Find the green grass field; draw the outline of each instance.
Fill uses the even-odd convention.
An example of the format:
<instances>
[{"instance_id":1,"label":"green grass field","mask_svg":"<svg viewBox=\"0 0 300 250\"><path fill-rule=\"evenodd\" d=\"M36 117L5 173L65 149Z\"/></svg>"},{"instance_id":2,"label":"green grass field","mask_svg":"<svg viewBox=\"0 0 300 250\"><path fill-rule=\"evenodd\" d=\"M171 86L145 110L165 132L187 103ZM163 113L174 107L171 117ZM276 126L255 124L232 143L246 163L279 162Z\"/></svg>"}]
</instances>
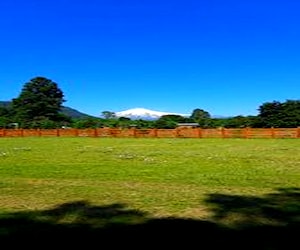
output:
<instances>
[{"instance_id":1,"label":"green grass field","mask_svg":"<svg viewBox=\"0 0 300 250\"><path fill-rule=\"evenodd\" d=\"M73 204L88 208L94 207L105 208L117 206L119 211L134 211L134 215L143 214L143 216L114 216L109 222L136 223L147 218L176 218L219 223L227 225L242 221L245 225L252 221L267 225L285 225L290 222L299 223L300 219L299 189L300 185L300 140L296 139L170 139L80 138L0 138L0 206L2 217L23 215L30 216L41 216L40 211L50 211L66 204ZM78 222L78 216L70 212L59 219L59 223L67 223ZM99 220L99 216L92 221L102 225L109 221ZM88 222L88 216L80 220ZM40 220L50 219L42 216ZM280 218L275 214L280 214Z\"/></svg>"}]
</instances>

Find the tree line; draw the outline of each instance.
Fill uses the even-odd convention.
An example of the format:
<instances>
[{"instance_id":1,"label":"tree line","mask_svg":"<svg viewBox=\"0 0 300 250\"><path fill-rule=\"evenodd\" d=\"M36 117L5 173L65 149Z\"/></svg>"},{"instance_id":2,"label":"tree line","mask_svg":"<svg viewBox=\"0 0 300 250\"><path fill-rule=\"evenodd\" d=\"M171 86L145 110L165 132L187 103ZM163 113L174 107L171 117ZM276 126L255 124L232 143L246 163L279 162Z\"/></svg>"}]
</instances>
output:
<instances>
[{"instance_id":1,"label":"tree line","mask_svg":"<svg viewBox=\"0 0 300 250\"><path fill-rule=\"evenodd\" d=\"M291 128L300 126L300 100L287 100L283 102L275 101L264 103L258 107L258 116L238 116L223 118L213 118L208 111L198 108L193 110L190 117L185 117L178 115L165 115L156 120L145 120L141 119L135 120L125 117L116 117L114 112L108 111L102 111L102 117L96 117L88 116L81 118L74 118L62 113L62 105L65 101L63 92L55 82L50 79L38 76L32 79L24 84L22 89L18 97L13 98L10 105L0 107L0 128L85 128L108 127L117 127L128 128L132 127L141 128L176 128L178 123L195 123L204 128L214 128L218 127L233 128L253 127L254 128L267 128L272 127Z\"/></svg>"}]
</instances>

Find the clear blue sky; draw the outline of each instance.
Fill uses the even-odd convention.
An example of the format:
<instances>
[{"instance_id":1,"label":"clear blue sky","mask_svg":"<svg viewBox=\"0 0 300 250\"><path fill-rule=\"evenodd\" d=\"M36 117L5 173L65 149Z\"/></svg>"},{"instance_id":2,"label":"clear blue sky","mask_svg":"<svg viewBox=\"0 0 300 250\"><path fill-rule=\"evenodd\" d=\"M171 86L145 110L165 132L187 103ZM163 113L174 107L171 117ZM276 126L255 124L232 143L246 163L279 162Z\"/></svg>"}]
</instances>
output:
<instances>
[{"instance_id":1,"label":"clear blue sky","mask_svg":"<svg viewBox=\"0 0 300 250\"><path fill-rule=\"evenodd\" d=\"M24 83L37 76L44 76L56 82L65 94L65 105L95 116L100 116L103 110L116 112L132 108L141 107L155 110L182 113L190 113L196 108L204 109L212 115L234 116L239 115L256 115L258 107L264 102L292 100L298 100L300 95L300 0L121 0L9 0L0 2L0 101L10 100L18 96Z\"/></svg>"}]
</instances>

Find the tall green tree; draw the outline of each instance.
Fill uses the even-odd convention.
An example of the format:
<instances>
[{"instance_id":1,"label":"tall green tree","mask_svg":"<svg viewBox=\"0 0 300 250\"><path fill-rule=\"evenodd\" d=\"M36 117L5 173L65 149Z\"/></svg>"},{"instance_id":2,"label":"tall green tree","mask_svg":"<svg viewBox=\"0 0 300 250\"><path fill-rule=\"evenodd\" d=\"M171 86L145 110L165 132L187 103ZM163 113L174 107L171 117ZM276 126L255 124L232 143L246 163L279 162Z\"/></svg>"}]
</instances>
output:
<instances>
[{"instance_id":1,"label":"tall green tree","mask_svg":"<svg viewBox=\"0 0 300 250\"><path fill-rule=\"evenodd\" d=\"M52 124L51 127L55 126L60 122L67 120L60 112L62 105L64 101L64 95L62 91L58 86L58 84L49 79L42 77L36 77L28 81L30 82L25 83L19 96L12 100L12 106L15 116L15 121L20 123L21 127L38 127L44 124Z\"/></svg>"},{"instance_id":2,"label":"tall green tree","mask_svg":"<svg viewBox=\"0 0 300 250\"><path fill-rule=\"evenodd\" d=\"M210 122L211 117L209 113L209 112L206 111L202 109L196 108L198 109L194 109L190 117L193 121L198 123L200 127L208 127Z\"/></svg>"},{"instance_id":3,"label":"tall green tree","mask_svg":"<svg viewBox=\"0 0 300 250\"><path fill-rule=\"evenodd\" d=\"M105 119L115 119L116 117L116 116L115 112L107 111L103 111L102 113L102 117Z\"/></svg>"},{"instance_id":4,"label":"tall green tree","mask_svg":"<svg viewBox=\"0 0 300 250\"><path fill-rule=\"evenodd\" d=\"M263 103L259 108L259 115L258 115L261 128L262 127L296 127L300 126L300 100L286 100L285 102L281 102L277 101Z\"/></svg>"}]
</instances>

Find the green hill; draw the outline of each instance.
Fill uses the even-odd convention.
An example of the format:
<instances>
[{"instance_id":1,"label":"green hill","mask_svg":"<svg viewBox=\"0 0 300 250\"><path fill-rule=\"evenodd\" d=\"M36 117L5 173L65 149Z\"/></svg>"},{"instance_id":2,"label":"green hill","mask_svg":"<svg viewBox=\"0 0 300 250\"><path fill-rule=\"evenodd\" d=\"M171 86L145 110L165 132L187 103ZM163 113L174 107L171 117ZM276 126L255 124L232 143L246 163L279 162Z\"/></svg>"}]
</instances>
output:
<instances>
[{"instance_id":1,"label":"green hill","mask_svg":"<svg viewBox=\"0 0 300 250\"><path fill-rule=\"evenodd\" d=\"M69 107L63 106L62 105L61 113L74 119L81 119L91 117L95 117L81 112L75 109ZM10 101L0 101L0 107L4 107L6 108L10 107L11 103Z\"/></svg>"},{"instance_id":2,"label":"green hill","mask_svg":"<svg viewBox=\"0 0 300 250\"><path fill-rule=\"evenodd\" d=\"M11 102L9 101L0 101L0 107L8 108L11 104Z\"/></svg>"},{"instance_id":3,"label":"green hill","mask_svg":"<svg viewBox=\"0 0 300 250\"><path fill-rule=\"evenodd\" d=\"M95 117L81 112L75 109L69 107L63 106L61 110L61 111L63 114L75 119L79 119L91 117Z\"/></svg>"}]
</instances>

